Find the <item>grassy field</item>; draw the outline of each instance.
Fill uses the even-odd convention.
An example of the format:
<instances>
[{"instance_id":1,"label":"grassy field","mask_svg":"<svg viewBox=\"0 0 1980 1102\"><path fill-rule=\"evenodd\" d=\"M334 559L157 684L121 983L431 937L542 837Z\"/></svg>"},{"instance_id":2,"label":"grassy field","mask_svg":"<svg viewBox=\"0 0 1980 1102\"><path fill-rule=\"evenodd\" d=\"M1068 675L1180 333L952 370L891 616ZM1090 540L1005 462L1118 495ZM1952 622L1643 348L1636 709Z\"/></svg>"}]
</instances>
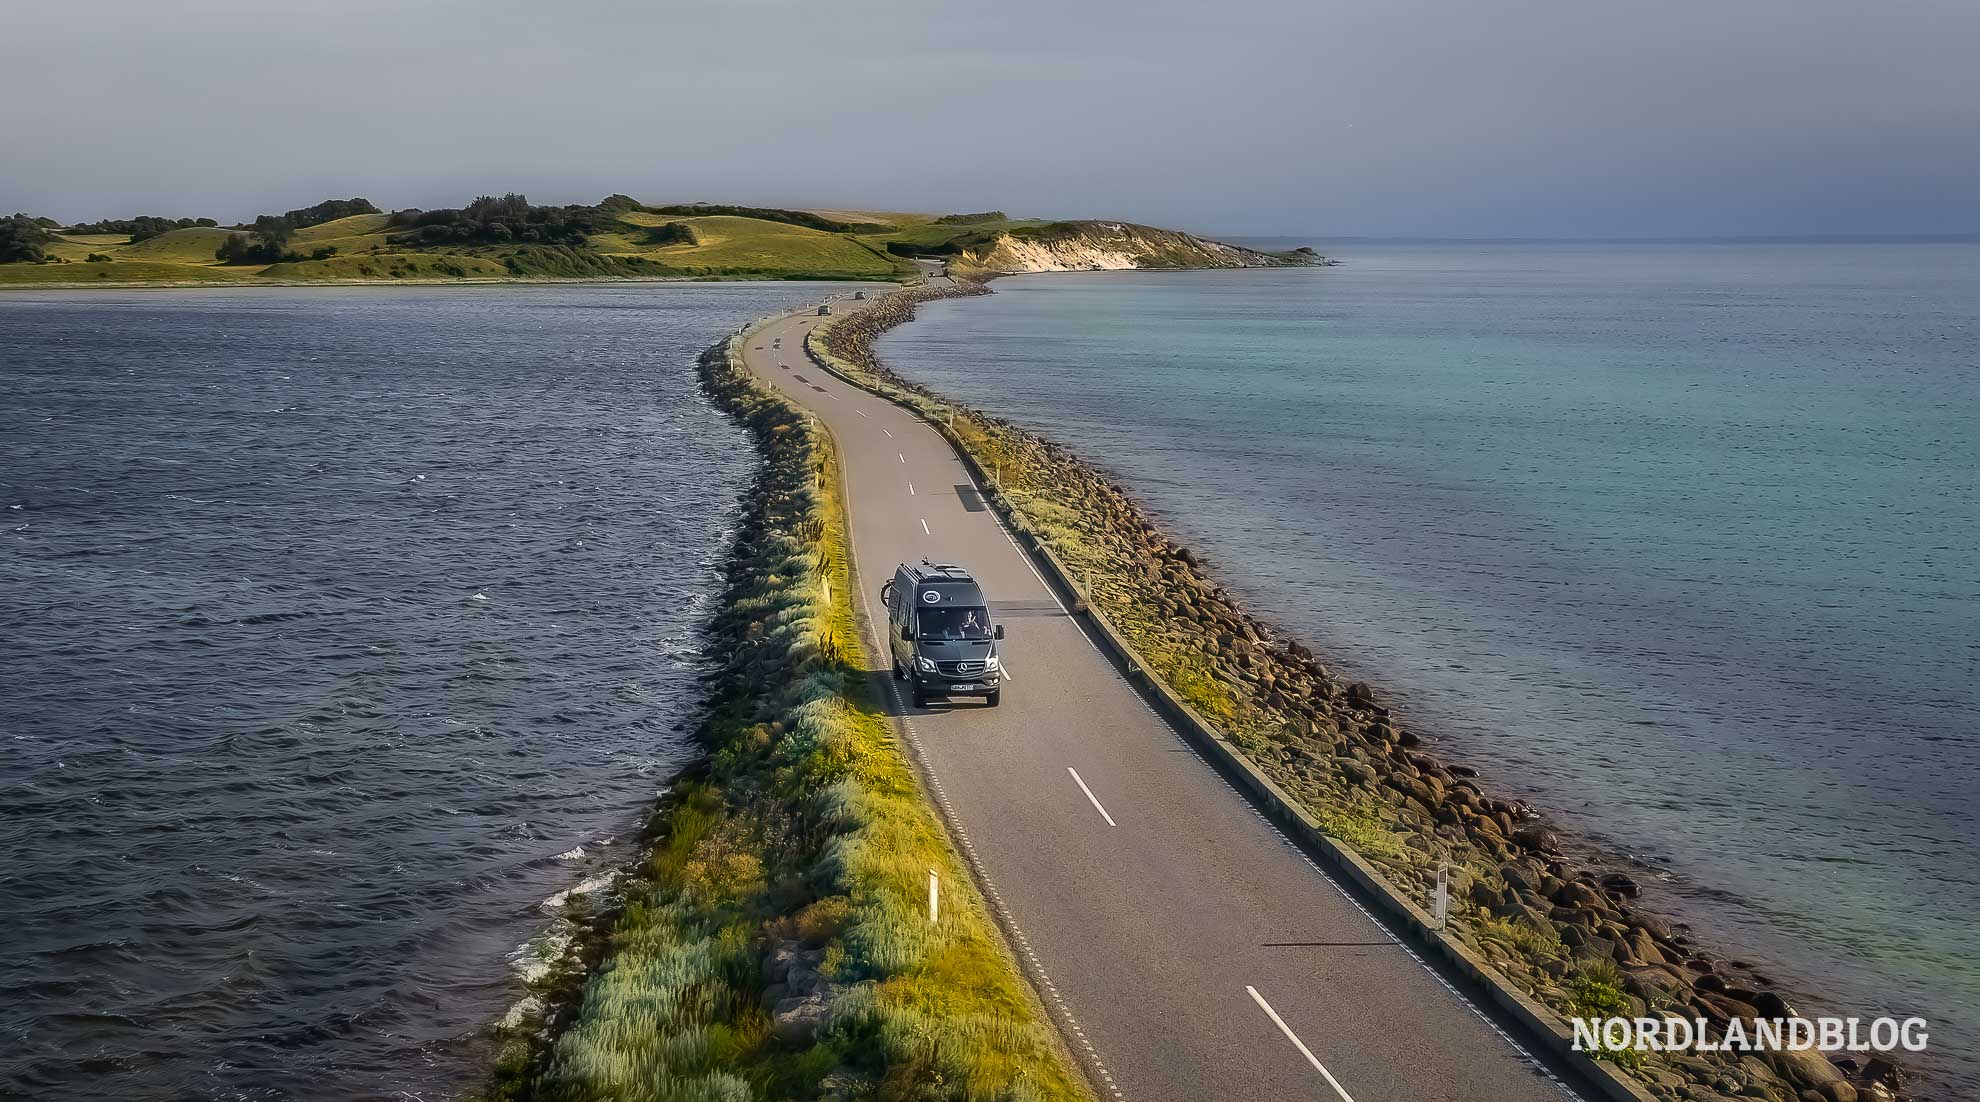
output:
<instances>
[{"instance_id":1,"label":"grassy field","mask_svg":"<svg viewBox=\"0 0 1980 1102\"><path fill-rule=\"evenodd\" d=\"M900 278L910 273L910 265L888 255L883 245L870 245L864 235L834 233L762 219L731 216L672 216L629 211L624 217L629 232L593 237L593 248L610 254L650 256L678 269L704 275L781 277L792 271L830 273L840 278L879 279ZM675 222L686 224L693 230L697 244L646 246L636 243L641 234L631 227L655 227Z\"/></svg>"},{"instance_id":2,"label":"grassy field","mask_svg":"<svg viewBox=\"0 0 1980 1102\"><path fill-rule=\"evenodd\" d=\"M598 278L917 280L915 257L949 258L966 248L981 256L1000 233L1035 238L1083 234L1092 224L1006 218L999 213L950 217L902 212L838 210L786 211L758 208L644 208L620 197L594 208L588 237L551 246L524 245L484 233L418 245L392 239L407 232L383 214L354 215L298 230L287 244L290 259L274 264L222 265L213 254L234 230L224 227L178 228L140 242L113 235L57 236L44 247L50 262L0 264L0 286L245 282L359 282ZM668 236L656 237L656 229L675 226Z\"/></svg>"},{"instance_id":3,"label":"grassy field","mask_svg":"<svg viewBox=\"0 0 1980 1102\"><path fill-rule=\"evenodd\" d=\"M136 243L120 235L56 235L45 248L50 262L0 265L0 287L165 283L446 281L529 278L838 279L913 281L918 273L909 255L938 255L959 245L979 244L997 232L1034 230L1049 223L1032 220L996 220L947 225L926 214L832 210L803 212L823 219L829 230L794 224L773 211L715 214L666 214L617 208L588 241L547 253L513 245L451 244L418 247L390 240L399 231L384 214L354 215L298 230L287 246L293 258L277 264L224 265L213 254L234 230L223 226L176 229ZM692 232L693 241L652 241L652 229L682 223ZM333 256L316 258L323 249L335 249Z\"/></svg>"}]
</instances>

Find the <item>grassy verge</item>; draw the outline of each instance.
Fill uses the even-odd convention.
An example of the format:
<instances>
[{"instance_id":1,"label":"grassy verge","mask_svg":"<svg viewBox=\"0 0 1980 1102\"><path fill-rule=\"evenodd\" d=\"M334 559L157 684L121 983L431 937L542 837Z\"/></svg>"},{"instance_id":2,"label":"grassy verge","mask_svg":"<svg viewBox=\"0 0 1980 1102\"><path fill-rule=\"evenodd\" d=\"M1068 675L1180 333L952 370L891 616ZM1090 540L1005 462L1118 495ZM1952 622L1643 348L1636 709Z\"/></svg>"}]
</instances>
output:
<instances>
[{"instance_id":1,"label":"grassy verge","mask_svg":"<svg viewBox=\"0 0 1980 1102\"><path fill-rule=\"evenodd\" d=\"M984 288L913 287L814 331L807 350L835 370L922 415L998 480L987 496L1024 538L1050 549L1152 674L1160 678L1341 842L1376 868L1397 890L1427 904L1439 863L1448 861L1454 886L1450 932L1498 971L1504 982L1566 1018L1593 1012L1702 1018L1717 1025L1792 1013L1772 982L1695 944L1689 933L1638 904L1639 886L1624 872L1591 867L1569 854L1533 808L1485 791L1472 769L1443 760L1364 684L1344 684L1306 648L1245 613L1191 552L1166 536L1119 485L1057 444L923 389L884 368L871 351L877 334L912 317L920 301ZM1735 1054L1604 1054L1660 1098L1689 1100L1730 1097L1788 1100L1829 1088L1845 1077L1825 1060L1768 1060ZM1833 1092L1888 1097L1895 1073L1866 1071Z\"/></svg>"},{"instance_id":2,"label":"grassy verge","mask_svg":"<svg viewBox=\"0 0 1980 1102\"><path fill-rule=\"evenodd\" d=\"M619 889L622 902L573 952L594 963L545 1034L509 1046L487 1095L504 1099L727 1100L763 1099L984 1100L1084 1099L1086 1089L1002 943L875 700L855 624L844 512L830 439L752 379L726 343L703 361L708 390L749 428L765 456L711 642L723 660L701 736L710 753L704 766L676 784L649 826L650 849ZM945 888L940 923L929 923L925 904L931 869Z\"/></svg>"}]
</instances>

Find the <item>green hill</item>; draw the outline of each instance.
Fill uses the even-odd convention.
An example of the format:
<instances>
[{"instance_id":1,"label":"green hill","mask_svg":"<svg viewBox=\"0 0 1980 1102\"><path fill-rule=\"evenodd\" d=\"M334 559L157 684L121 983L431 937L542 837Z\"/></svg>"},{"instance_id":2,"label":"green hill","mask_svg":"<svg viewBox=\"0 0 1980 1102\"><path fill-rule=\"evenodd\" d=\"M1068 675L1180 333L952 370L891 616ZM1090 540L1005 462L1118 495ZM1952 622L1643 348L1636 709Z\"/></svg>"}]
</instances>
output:
<instances>
[{"instance_id":1,"label":"green hill","mask_svg":"<svg viewBox=\"0 0 1980 1102\"><path fill-rule=\"evenodd\" d=\"M516 279L821 279L910 281L919 277L918 258L981 271L1054 270L1079 267L1224 267L1298 263L1301 259L1248 252L1180 233L1118 223L1009 219L1000 212L938 216L897 212L783 209L707 204L650 205L617 195L592 206L538 206L514 195L481 198L463 208L349 215L296 229L287 218L342 205L342 200L261 220L276 237L256 237L256 227L187 226L136 241L116 234L49 232L41 260L0 264L0 286L127 283L478 281ZM254 246L242 263L222 263L214 254L236 233Z\"/></svg>"}]
</instances>

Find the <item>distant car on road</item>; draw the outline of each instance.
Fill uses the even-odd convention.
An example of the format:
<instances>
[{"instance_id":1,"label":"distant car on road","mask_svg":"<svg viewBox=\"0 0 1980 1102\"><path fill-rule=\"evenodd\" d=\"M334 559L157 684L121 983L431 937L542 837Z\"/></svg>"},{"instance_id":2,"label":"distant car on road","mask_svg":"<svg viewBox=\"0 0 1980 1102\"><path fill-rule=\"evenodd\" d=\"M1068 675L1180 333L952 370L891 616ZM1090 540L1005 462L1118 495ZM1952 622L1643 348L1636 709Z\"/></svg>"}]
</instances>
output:
<instances>
[{"instance_id":1,"label":"distant car on road","mask_svg":"<svg viewBox=\"0 0 1980 1102\"><path fill-rule=\"evenodd\" d=\"M853 299L864 301L867 297L866 291L856 291L853 295Z\"/></svg>"},{"instance_id":2,"label":"distant car on road","mask_svg":"<svg viewBox=\"0 0 1980 1102\"><path fill-rule=\"evenodd\" d=\"M888 609L888 629L894 679L909 681L915 706L924 708L932 695L981 695L992 708L1000 703L1001 661L997 641L1004 638L1003 626L992 623L984 595L974 578L960 565L924 561L899 565L893 578L884 584L880 593Z\"/></svg>"},{"instance_id":3,"label":"distant car on road","mask_svg":"<svg viewBox=\"0 0 1980 1102\"><path fill-rule=\"evenodd\" d=\"M817 309L817 315L822 316L829 316L832 312L829 304L821 304Z\"/></svg>"}]
</instances>

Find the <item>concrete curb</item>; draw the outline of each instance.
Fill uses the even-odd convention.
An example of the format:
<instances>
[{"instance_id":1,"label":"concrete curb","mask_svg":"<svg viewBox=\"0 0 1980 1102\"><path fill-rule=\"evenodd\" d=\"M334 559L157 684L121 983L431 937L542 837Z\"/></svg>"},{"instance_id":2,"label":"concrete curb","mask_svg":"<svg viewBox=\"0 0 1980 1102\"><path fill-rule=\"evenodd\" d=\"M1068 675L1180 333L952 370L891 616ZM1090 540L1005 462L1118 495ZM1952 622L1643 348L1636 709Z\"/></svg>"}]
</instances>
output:
<instances>
[{"instance_id":1,"label":"concrete curb","mask_svg":"<svg viewBox=\"0 0 1980 1102\"><path fill-rule=\"evenodd\" d=\"M1209 761L1236 782L1263 811L1308 849L1326 860L1381 906L1387 919L1449 967L1486 990L1497 1007L1524 1029L1548 1054L1572 1068L1608 1102L1660 1102L1654 1096L1607 1064L1573 1048L1571 1029L1555 1013L1506 982L1489 963L1446 932L1435 928L1432 918L1376 868L1335 839L1221 733L1158 678L1147 674L1147 665L1073 582L1073 574L1042 541L1030 537L1019 542L1063 595L1079 600L1092 635L1153 701L1164 718ZM992 484L989 476L948 426L921 418L945 439L981 489ZM921 417L920 411L892 396L876 391L824 360L806 338L805 356L821 370ZM1002 493L983 495L1014 530L1025 532L1004 502Z\"/></svg>"}]
</instances>

